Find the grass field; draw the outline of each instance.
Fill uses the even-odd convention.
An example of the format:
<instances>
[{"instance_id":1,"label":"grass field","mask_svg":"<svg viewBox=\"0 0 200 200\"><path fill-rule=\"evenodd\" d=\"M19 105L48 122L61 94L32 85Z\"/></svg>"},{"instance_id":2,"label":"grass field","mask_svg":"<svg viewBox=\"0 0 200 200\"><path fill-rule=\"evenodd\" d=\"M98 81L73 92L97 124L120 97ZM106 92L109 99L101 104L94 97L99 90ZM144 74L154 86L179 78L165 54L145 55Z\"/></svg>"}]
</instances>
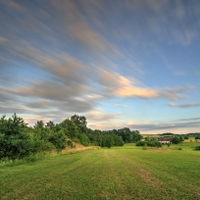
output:
<instances>
[{"instance_id":1,"label":"grass field","mask_svg":"<svg viewBox=\"0 0 200 200\"><path fill-rule=\"evenodd\" d=\"M164 146L164 150L160 149L152 149L144 150L140 147L136 147L135 144L129 144L122 147L114 147L110 149L105 148L93 150L89 150L77 153L53 156L30 163L23 163L16 165L5 165L0 167L0 199L21 199L31 199L44 200L48 199L52 200L59 199L81 200L100 199L104 200L108 199L119 200L137 199L138 200L147 199L151 200L156 199L186 199L184 200L200 199L200 151L195 151L191 148L200 144L200 143L188 143L177 146ZM176 150L181 147L183 150Z\"/></svg>"}]
</instances>

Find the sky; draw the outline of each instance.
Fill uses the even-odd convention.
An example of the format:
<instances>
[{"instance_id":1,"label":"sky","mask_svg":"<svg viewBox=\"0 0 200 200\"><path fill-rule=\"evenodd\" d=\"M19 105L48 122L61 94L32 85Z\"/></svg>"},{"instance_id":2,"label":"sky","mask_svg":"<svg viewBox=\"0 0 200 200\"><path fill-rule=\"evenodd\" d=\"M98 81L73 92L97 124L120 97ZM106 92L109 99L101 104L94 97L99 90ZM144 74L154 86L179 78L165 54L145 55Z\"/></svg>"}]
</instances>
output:
<instances>
[{"instance_id":1,"label":"sky","mask_svg":"<svg viewBox=\"0 0 200 200\"><path fill-rule=\"evenodd\" d=\"M128 127L132 130L139 130L141 134L154 134L167 132L178 133L200 132L200 20L200 0L194 0L77 0L0 0L0 115L12 116L14 112L32 126L37 120L52 121L57 124L75 114L87 117L88 128L106 130Z\"/></svg>"}]
</instances>

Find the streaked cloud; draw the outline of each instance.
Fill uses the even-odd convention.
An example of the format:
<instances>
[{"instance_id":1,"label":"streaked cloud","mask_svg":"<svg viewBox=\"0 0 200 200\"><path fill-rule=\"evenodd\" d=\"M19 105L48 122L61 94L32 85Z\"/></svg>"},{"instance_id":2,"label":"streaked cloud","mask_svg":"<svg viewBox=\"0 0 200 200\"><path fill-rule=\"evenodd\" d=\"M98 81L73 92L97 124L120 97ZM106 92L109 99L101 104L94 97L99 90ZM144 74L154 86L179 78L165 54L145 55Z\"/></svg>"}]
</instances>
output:
<instances>
[{"instance_id":1,"label":"streaked cloud","mask_svg":"<svg viewBox=\"0 0 200 200\"><path fill-rule=\"evenodd\" d=\"M0 2L0 106L0 114L11 114L15 112L21 114L32 124L35 119L53 120L57 123L75 113L87 116L90 127L105 129L118 128L130 125L144 131L161 130L173 128L177 129L182 127L188 129L190 125L199 127L194 121L192 125L192 120L184 125L184 121L171 122L168 115L175 115L170 107L190 108L190 119L198 117L199 104L197 100L199 96L199 55L200 3L196 1L143 0L123 1L109 0L95 1L91 0L81 1L67 0L45 1L25 1L9 0ZM152 113L152 118L156 119L168 120L164 123L153 122L146 118L147 112ZM143 111L143 105L147 105L145 112L141 114L143 118L137 113ZM187 98L188 103L176 103ZM189 115L182 108L183 117ZM135 113L130 113L133 106Z\"/></svg>"},{"instance_id":2,"label":"streaked cloud","mask_svg":"<svg viewBox=\"0 0 200 200\"><path fill-rule=\"evenodd\" d=\"M193 102L189 103L178 104L174 103L170 103L169 106L173 107L184 108L197 107L199 107L200 105L200 103L196 102Z\"/></svg>"},{"instance_id":3,"label":"streaked cloud","mask_svg":"<svg viewBox=\"0 0 200 200\"><path fill-rule=\"evenodd\" d=\"M123 125L120 121L120 116L116 115L117 114L112 114L100 111L90 111L86 116L88 120L88 124L91 128L96 129L104 130L108 129L119 128L123 127ZM118 125L117 123L116 125L116 121L119 121Z\"/></svg>"},{"instance_id":4,"label":"streaked cloud","mask_svg":"<svg viewBox=\"0 0 200 200\"><path fill-rule=\"evenodd\" d=\"M182 98L182 95L186 93L188 91L192 88L188 86L184 87L167 88L157 89L150 88L143 86L137 86L141 84L137 81L132 79L132 80L117 73L104 70L100 69L102 70L99 70L99 77L100 83L107 92L109 94L110 94L122 97L137 97L146 99L163 98L174 100L179 100L177 99Z\"/></svg>"},{"instance_id":5,"label":"streaked cloud","mask_svg":"<svg viewBox=\"0 0 200 200\"><path fill-rule=\"evenodd\" d=\"M192 118L190 119L184 120L186 119L179 119L175 121L167 122L161 122L141 123L137 123L135 122L131 125L129 122L128 126L135 130L141 130L141 132L150 133L156 133L154 134L161 133L167 131L175 133L186 133L186 130L190 130L190 132L194 131L198 126L200 129L200 118ZM191 129L188 129L189 128Z\"/></svg>"},{"instance_id":6,"label":"streaked cloud","mask_svg":"<svg viewBox=\"0 0 200 200\"><path fill-rule=\"evenodd\" d=\"M130 87L123 87L118 89L115 93L116 95L126 97L132 97L130 96L134 97L134 96L142 98L154 98L158 97L159 94L158 93L156 90L141 88L132 86Z\"/></svg>"}]
</instances>

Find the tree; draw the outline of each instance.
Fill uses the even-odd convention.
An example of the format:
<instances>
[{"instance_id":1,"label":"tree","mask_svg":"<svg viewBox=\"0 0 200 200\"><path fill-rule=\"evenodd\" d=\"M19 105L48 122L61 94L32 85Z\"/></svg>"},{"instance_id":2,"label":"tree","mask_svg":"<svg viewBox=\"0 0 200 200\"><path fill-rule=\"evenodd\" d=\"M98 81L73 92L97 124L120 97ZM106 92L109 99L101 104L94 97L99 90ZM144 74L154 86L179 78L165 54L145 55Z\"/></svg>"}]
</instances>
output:
<instances>
[{"instance_id":1,"label":"tree","mask_svg":"<svg viewBox=\"0 0 200 200\"><path fill-rule=\"evenodd\" d=\"M121 136L115 135L114 136L113 140L114 138L114 145L117 146L123 146L124 144L124 142Z\"/></svg>"},{"instance_id":2,"label":"tree","mask_svg":"<svg viewBox=\"0 0 200 200\"><path fill-rule=\"evenodd\" d=\"M15 112L13 116L11 117L13 118L6 119L6 118L5 114L0 120L0 133L6 134L7 136L10 135L15 135L21 133L26 127L27 129L27 123L25 123L23 119L17 116Z\"/></svg>"},{"instance_id":3,"label":"tree","mask_svg":"<svg viewBox=\"0 0 200 200\"><path fill-rule=\"evenodd\" d=\"M114 144L114 140L112 136L111 135L107 135L106 133L105 138L105 147L111 148Z\"/></svg>"},{"instance_id":4,"label":"tree","mask_svg":"<svg viewBox=\"0 0 200 200\"><path fill-rule=\"evenodd\" d=\"M78 129L75 123L73 123L75 122L68 119L66 119L61 123L60 124L61 128L62 127L65 134L67 136L71 138L77 138L79 133L78 130Z\"/></svg>"},{"instance_id":5,"label":"tree","mask_svg":"<svg viewBox=\"0 0 200 200\"><path fill-rule=\"evenodd\" d=\"M128 128L121 128L123 129L114 130L114 131L117 135L121 136L124 142L125 143L129 143L136 142L142 139L142 137L139 132L140 131L135 130L137 131L132 131Z\"/></svg>"},{"instance_id":6,"label":"tree","mask_svg":"<svg viewBox=\"0 0 200 200\"><path fill-rule=\"evenodd\" d=\"M27 132L27 125L22 118L18 117L15 113L12 117L12 118L7 119L4 115L0 120L0 159L4 157L6 157L13 160L19 158L19 159L24 157L30 155L32 151L32 143L30 135Z\"/></svg>"},{"instance_id":7,"label":"tree","mask_svg":"<svg viewBox=\"0 0 200 200\"><path fill-rule=\"evenodd\" d=\"M55 147L58 152L59 152L65 148L66 148L67 144L66 136L65 135L61 129L60 131L56 132L51 132L49 139L49 143L50 141Z\"/></svg>"},{"instance_id":8,"label":"tree","mask_svg":"<svg viewBox=\"0 0 200 200\"><path fill-rule=\"evenodd\" d=\"M176 144L181 143L184 139L183 138L178 136L175 136L173 137L171 142L174 144Z\"/></svg>"},{"instance_id":9,"label":"tree","mask_svg":"<svg viewBox=\"0 0 200 200\"><path fill-rule=\"evenodd\" d=\"M53 129L55 126L54 122L52 121L50 121L46 123L45 128Z\"/></svg>"},{"instance_id":10,"label":"tree","mask_svg":"<svg viewBox=\"0 0 200 200\"><path fill-rule=\"evenodd\" d=\"M184 139L187 139L185 140L189 139L189 136L188 135L184 135Z\"/></svg>"},{"instance_id":11,"label":"tree","mask_svg":"<svg viewBox=\"0 0 200 200\"><path fill-rule=\"evenodd\" d=\"M71 121L73 121L75 123L79 130L80 131L84 133L87 133L87 122L86 117L77 115L76 114L72 116L71 117Z\"/></svg>"},{"instance_id":12,"label":"tree","mask_svg":"<svg viewBox=\"0 0 200 200\"><path fill-rule=\"evenodd\" d=\"M45 124L44 124L43 120L39 120L41 121L37 121L34 126L35 129L44 129L45 128Z\"/></svg>"}]
</instances>

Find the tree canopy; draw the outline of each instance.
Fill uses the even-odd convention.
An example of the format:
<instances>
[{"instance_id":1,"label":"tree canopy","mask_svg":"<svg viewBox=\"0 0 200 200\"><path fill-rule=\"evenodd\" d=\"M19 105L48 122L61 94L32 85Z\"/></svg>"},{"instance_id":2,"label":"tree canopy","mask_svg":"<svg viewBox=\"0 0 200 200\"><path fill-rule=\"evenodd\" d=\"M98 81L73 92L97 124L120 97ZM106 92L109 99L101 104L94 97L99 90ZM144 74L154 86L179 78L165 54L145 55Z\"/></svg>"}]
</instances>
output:
<instances>
[{"instance_id":1,"label":"tree canopy","mask_svg":"<svg viewBox=\"0 0 200 200\"><path fill-rule=\"evenodd\" d=\"M121 129L105 130L93 130L87 127L87 121L86 117L77 115L76 114L64 120L60 123L55 125L53 121L50 121L45 124L43 120L37 120L33 127L29 127L27 123L25 123L23 119L14 114L12 117L7 119L6 116L1 117L0 122L0 159L10 159L8 160L20 159L30 155L50 152L55 151L59 152L66 148L67 146L72 147L74 146L71 140L79 142L85 146L92 145L111 148L113 146L122 146L126 143L135 142L139 141L142 137L138 131L132 131L126 127Z\"/></svg>"}]
</instances>

